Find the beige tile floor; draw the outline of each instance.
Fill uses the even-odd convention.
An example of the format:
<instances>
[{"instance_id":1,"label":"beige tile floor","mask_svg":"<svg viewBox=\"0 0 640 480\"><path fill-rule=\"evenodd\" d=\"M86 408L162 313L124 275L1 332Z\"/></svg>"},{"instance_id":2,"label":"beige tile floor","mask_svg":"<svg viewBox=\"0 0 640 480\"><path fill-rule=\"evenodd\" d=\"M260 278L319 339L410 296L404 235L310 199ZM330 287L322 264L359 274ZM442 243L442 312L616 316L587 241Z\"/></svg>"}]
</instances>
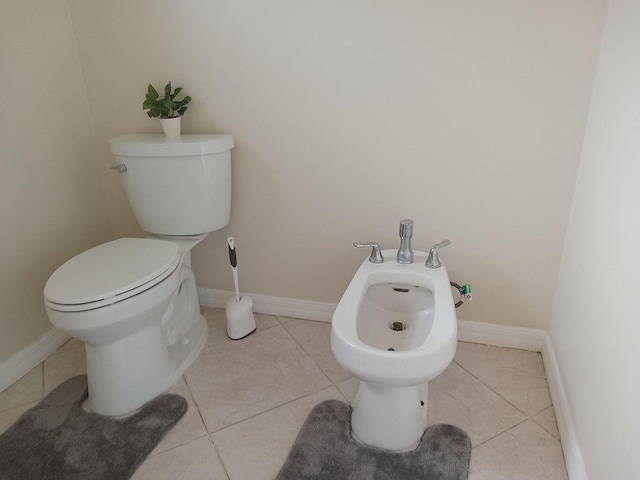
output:
<instances>
[{"instance_id":1,"label":"beige tile floor","mask_svg":"<svg viewBox=\"0 0 640 480\"><path fill-rule=\"evenodd\" d=\"M134 480L154 479L207 480L271 480L276 475L309 411L316 403L329 398L352 401L358 384L333 359L329 342L330 324L257 314L258 332L240 341L231 341L226 336L224 310L202 308L210 326L209 337L203 352L171 391L185 397L190 405L187 414L166 436L134 475ZM455 359L446 371L430 383L429 423L449 423L461 427L469 434L473 446L469 479L474 480L567 479L563 455L541 357L538 353L459 342ZM85 372L83 345L73 339L0 395L0 432L4 431L25 411L65 379Z\"/></svg>"}]
</instances>

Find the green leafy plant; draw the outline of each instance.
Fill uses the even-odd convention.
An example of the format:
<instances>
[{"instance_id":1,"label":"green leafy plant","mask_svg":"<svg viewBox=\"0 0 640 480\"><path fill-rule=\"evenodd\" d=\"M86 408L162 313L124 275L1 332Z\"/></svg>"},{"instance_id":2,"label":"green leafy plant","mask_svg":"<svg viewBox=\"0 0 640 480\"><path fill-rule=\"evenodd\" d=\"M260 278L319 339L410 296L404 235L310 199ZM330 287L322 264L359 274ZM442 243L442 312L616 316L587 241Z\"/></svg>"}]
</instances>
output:
<instances>
[{"instance_id":1,"label":"green leafy plant","mask_svg":"<svg viewBox=\"0 0 640 480\"><path fill-rule=\"evenodd\" d=\"M179 87L172 91L171 81L164 87L164 97L160 97L158 92L150 83L143 104L143 109L147 111L147 115L151 118L175 118L184 115L188 107L186 106L191 100L191 96L186 96L181 100L176 100L176 98L183 88Z\"/></svg>"}]
</instances>

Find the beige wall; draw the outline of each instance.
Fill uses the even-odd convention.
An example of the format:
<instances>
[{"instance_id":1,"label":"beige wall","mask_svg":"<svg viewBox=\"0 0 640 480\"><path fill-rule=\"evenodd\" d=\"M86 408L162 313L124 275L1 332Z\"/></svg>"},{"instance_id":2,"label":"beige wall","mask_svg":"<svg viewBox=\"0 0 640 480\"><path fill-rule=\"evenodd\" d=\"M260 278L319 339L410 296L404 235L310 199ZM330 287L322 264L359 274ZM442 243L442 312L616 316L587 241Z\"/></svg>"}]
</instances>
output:
<instances>
[{"instance_id":1,"label":"beige wall","mask_svg":"<svg viewBox=\"0 0 640 480\"><path fill-rule=\"evenodd\" d=\"M640 382L640 351L638 347L640 324L636 299L640 266L640 218L637 211L640 201L640 69L637 50L640 43L640 3L636 0L612 0L607 18L591 108L559 278L551 325L551 335L587 473L589 479L630 479L639 477L640 461L637 451L640 440Z\"/></svg>"},{"instance_id":2,"label":"beige wall","mask_svg":"<svg viewBox=\"0 0 640 480\"><path fill-rule=\"evenodd\" d=\"M42 292L46 280L57 266L73 255L111 237L105 202L97 168L97 160L85 92L67 6L65 0L2 0L0 20L0 79L3 114L0 118L0 208L2 223L0 233L0 364L51 328L44 310Z\"/></svg>"},{"instance_id":3,"label":"beige wall","mask_svg":"<svg viewBox=\"0 0 640 480\"><path fill-rule=\"evenodd\" d=\"M199 286L232 290L224 238L236 235L242 290L255 293L337 303L365 253L350 246L354 240L376 240L386 248L397 248L398 221L407 217L415 219L414 249L424 249L446 237L453 243L442 253L454 281L473 284L475 301L459 311L460 318L503 324L547 328L553 297L606 4L603 0L470 1L456 0L446 2L334 0L301 2L297 0L125 1L69 0L96 138L102 176L115 235L142 235L129 209L107 149L107 138L121 133L161 131L156 119L150 121L140 107L148 81L160 86L170 79L195 99L184 121L185 132L227 132L235 135L232 223L211 236L193 252Z\"/></svg>"}]
</instances>

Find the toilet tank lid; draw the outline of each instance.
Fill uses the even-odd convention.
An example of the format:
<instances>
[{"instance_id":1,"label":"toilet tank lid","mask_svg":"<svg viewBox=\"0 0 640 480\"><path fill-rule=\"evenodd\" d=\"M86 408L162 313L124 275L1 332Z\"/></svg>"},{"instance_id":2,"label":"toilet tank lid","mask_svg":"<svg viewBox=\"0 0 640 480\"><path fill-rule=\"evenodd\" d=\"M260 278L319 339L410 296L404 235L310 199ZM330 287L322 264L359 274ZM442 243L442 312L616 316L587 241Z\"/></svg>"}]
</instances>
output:
<instances>
[{"instance_id":1,"label":"toilet tank lid","mask_svg":"<svg viewBox=\"0 0 640 480\"><path fill-rule=\"evenodd\" d=\"M119 156L152 157L158 157L189 156L220 153L229 150L234 147L234 137L229 134L191 134L173 138L168 138L162 134L124 134L109 140L109 145L112 153Z\"/></svg>"},{"instance_id":2,"label":"toilet tank lid","mask_svg":"<svg viewBox=\"0 0 640 480\"><path fill-rule=\"evenodd\" d=\"M176 243L157 239L122 238L98 246L84 252L67 261L54 272L45 285L44 294L46 300L58 305L87 305L95 302L112 303L118 297L124 299L123 294L144 285L149 288L172 272L179 263L180 259L179 247Z\"/></svg>"}]
</instances>

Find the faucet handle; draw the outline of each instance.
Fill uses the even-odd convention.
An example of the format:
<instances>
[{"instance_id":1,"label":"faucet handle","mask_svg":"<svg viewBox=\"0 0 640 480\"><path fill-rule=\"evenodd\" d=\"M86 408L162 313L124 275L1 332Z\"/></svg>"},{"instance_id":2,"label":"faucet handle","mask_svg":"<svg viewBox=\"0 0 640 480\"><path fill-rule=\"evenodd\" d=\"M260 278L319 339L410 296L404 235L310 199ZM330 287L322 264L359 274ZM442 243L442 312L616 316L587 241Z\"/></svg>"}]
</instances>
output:
<instances>
[{"instance_id":1,"label":"faucet handle","mask_svg":"<svg viewBox=\"0 0 640 480\"><path fill-rule=\"evenodd\" d=\"M369 261L376 264L383 263L384 259L382 255L380 247L378 243L374 242L355 242L353 245L358 248L364 248L371 247L372 251L370 256Z\"/></svg>"},{"instance_id":2,"label":"faucet handle","mask_svg":"<svg viewBox=\"0 0 640 480\"><path fill-rule=\"evenodd\" d=\"M439 249L448 246L451 242L447 239L443 240L443 241L432 246L430 250L429 255L425 263L426 267L431 268L437 268L441 267L441 265L438 253Z\"/></svg>"}]
</instances>

